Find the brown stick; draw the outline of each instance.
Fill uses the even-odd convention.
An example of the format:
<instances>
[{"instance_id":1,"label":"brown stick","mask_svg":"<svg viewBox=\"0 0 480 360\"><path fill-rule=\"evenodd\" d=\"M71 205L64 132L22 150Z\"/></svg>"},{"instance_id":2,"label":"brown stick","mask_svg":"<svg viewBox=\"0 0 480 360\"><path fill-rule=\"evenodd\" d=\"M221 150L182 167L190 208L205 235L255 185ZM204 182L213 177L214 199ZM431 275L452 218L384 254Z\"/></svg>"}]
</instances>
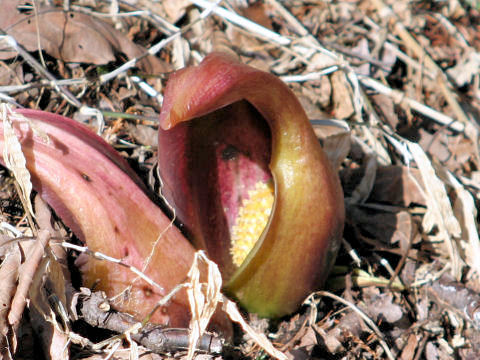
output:
<instances>
[{"instance_id":1,"label":"brown stick","mask_svg":"<svg viewBox=\"0 0 480 360\"><path fill-rule=\"evenodd\" d=\"M81 307L81 311L84 321L93 326L110 330L123 334L139 323L129 315L117 312L111 309L105 294L102 292L96 292L83 299L83 303ZM157 326L152 324L148 324L139 330L131 334L131 338L138 342L153 352L161 354L180 351L188 349L189 341L189 329L166 328ZM223 339L210 334L205 334L200 339L197 346L197 350L208 353L220 353L223 349Z\"/></svg>"}]
</instances>

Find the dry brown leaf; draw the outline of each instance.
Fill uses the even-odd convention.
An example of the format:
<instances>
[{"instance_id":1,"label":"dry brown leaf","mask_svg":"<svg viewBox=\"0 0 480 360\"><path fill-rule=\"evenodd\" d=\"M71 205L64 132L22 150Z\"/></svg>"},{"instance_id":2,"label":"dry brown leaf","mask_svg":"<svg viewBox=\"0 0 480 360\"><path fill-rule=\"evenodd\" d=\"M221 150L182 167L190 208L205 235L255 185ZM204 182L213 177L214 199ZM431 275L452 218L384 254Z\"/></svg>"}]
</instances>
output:
<instances>
[{"instance_id":1,"label":"dry brown leaf","mask_svg":"<svg viewBox=\"0 0 480 360\"><path fill-rule=\"evenodd\" d=\"M32 282L33 285L29 292L29 296L32 305L36 307L40 314L42 314L47 320L51 315L51 306L48 297L54 295L60 305L67 310L66 290L65 286L66 280L63 274L63 270L61 266L50 253L49 256L44 258L39 265ZM51 322L56 325L56 319L52 316Z\"/></svg>"},{"instance_id":2,"label":"dry brown leaf","mask_svg":"<svg viewBox=\"0 0 480 360\"><path fill-rule=\"evenodd\" d=\"M350 131L344 131L328 137L323 141L323 148L332 164L334 169L338 170L350 151L351 143L350 135Z\"/></svg>"},{"instance_id":3,"label":"dry brown leaf","mask_svg":"<svg viewBox=\"0 0 480 360\"><path fill-rule=\"evenodd\" d=\"M21 264L22 255L17 243L13 243L4 245L7 249L2 262L0 265L0 278L2 282L2 285L0 289L0 345L2 349L5 344L4 342L9 330L7 318L10 310L11 302L15 292L18 275L18 270ZM0 353L0 358L3 351L3 350Z\"/></svg>"},{"instance_id":4,"label":"dry brown leaf","mask_svg":"<svg viewBox=\"0 0 480 360\"><path fill-rule=\"evenodd\" d=\"M145 49L129 40L125 35L99 19L83 13L73 11L65 12L60 8L48 7L39 7L36 16L33 11L21 11L17 8L25 2L18 0L2 0L2 13L9 16L0 16L0 28L22 45L29 51L36 51L40 48L52 56L67 62L80 62L97 64L105 64L115 59L115 53L125 53L130 60L145 53ZM154 56L150 56L140 61L139 66L149 73L160 73L168 71L169 67ZM0 49L0 59L7 59L15 56L18 54L6 48Z\"/></svg>"},{"instance_id":5,"label":"dry brown leaf","mask_svg":"<svg viewBox=\"0 0 480 360\"><path fill-rule=\"evenodd\" d=\"M332 329L330 329L325 333L324 338L326 346L328 346L328 351L334 354L338 353L345 350L342 344L344 342L349 338L359 337L362 333L367 331L368 329L364 322L360 320L362 319L353 311L349 310L344 312L344 315L337 321Z\"/></svg>"},{"instance_id":6,"label":"dry brown leaf","mask_svg":"<svg viewBox=\"0 0 480 360\"><path fill-rule=\"evenodd\" d=\"M311 355L313 348L318 345L317 336L316 331L310 326L305 329L305 333L300 339L299 344L292 349L287 352L290 359L300 360L304 359L306 360L312 358Z\"/></svg>"},{"instance_id":7,"label":"dry brown leaf","mask_svg":"<svg viewBox=\"0 0 480 360\"><path fill-rule=\"evenodd\" d=\"M379 94L374 94L369 97L373 102L377 109L379 113L381 113L384 119L385 119L392 129L396 129L400 122L398 115L398 113L395 108L394 102L393 102L392 98L386 95L378 93Z\"/></svg>"},{"instance_id":8,"label":"dry brown leaf","mask_svg":"<svg viewBox=\"0 0 480 360\"><path fill-rule=\"evenodd\" d=\"M128 123L128 131L131 136L140 144L147 146L156 147L158 146L158 131L149 126L144 125L140 124L136 124L136 125Z\"/></svg>"},{"instance_id":9,"label":"dry brown leaf","mask_svg":"<svg viewBox=\"0 0 480 360\"><path fill-rule=\"evenodd\" d=\"M239 324L244 331L260 346L269 354L273 357L280 360L286 360L288 359L286 355L280 351L276 349L264 334L258 333L251 327L247 323L243 318L234 302L224 297L223 300L223 307L225 311L228 315L231 320Z\"/></svg>"},{"instance_id":10,"label":"dry brown leaf","mask_svg":"<svg viewBox=\"0 0 480 360\"><path fill-rule=\"evenodd\" d=\"M463 237L465 241L464 246L465 260L467 264L479 274L480 274L480 242L477 227L477 211L473 197L464 187L460 185L454 189L457 193L457 197L454 206L454 211L461 224Z\"/></svg>"},{"instance_id":11,"label":"dry brown leaf","mask_svg":"<svg viewBox=\"0 0 480 360\"><path fill-rule=\"evenodd\" d=\"M368 153L365 159L365 172L361 180L355 188L352 193L348 202L354 204L362 203L366 201L370 195L374 185L376 176L377 165L376 156L372 153Z\"/></svg>"},{"instance_id":12,"label":"dry brown leaf","mask_svg":"<svg viewBox=\"0 0 480 360\"><path fill-rule=\"evenodd\" d=\"M3 150L3 157L6 166L13 174L20 187L21 191L22 203L26 205L26 211L28 211L33 218L34 214L30 198L33 186L32 186L30 174L26 167L26 160L22 150L21 145L13 129L12 124L13 118L21 115L14 113L8 104L0 104L0 115L3 121L3 129L5 146Z\"/></svg>"},{"instance_id":13,"label":"dry brown leaf","mask_svg":"<svg viewBox=\"0 0 480 360\"><path fill-rule=\"evenodd\" d=\"M340 351L344 350L344 348L342 344L333 331L328 331L328 332L323 328L315 324L314 327L319 336L322 340L322 342L327 350L328 351L333 354L334 354Z\"/></svg>"},{"instance_id":14,"label":"dry brown leaf","mask_svg":"<svg viewBox=\"0 0 480 360\"><path fill-rule=\"evenodd\" d=\"M52 360L61 360L69 358L69 338L67 333L68 327L68 318L66 297L65 280L62 267L50 253L50 256L43 258L36 272L29 292L30 305L30 310L32 325L39 335L41 344ZM52 304L56 304L56 307L52 309ZM57 317L62 320L59 324Z\"/></svg>"},{"instance_id":15,"label":"dry brown leaf","mask_svg":"<svg viewBox=\"0 0 480 360\"><path fill-rule=\"evenodd\" d=\"M459 223L455 216L443 182L438 177L432 164L423 150L417 143L407 142L408 148L418 166L422 177L423 189L426 195L427 211L423 217L422 224L425 232L430 232L437 225L439 232L439 239L443 241L452 262L452 275L458 279L461 274L461 265L457 247L453 238L459 238L461 234L461 228Z\"/></svg>"},{"instance_id":16,"label":"dry brown leaf","mask_svg":"<svg viewBox=\"0 0 480 360\"><path fill-rule=\"evenodd\" d=\"M392 293L383 293L372 295L367 292L365 301L366 303L364 311L378 323L385 321L388 323L395 323L401 320L405 315L403 310L400 305L395 303Z\"/></svg>"},{"instance_id":17,"label":"dry brown leaf","mask_svg":"<svg viewBox=\"0 0 480 360\"><path fill-rule=\"evenodd\" d=\"M453 213L453 210L444 185L442 181L436 176L435 170L427 156L423 150L418 144L408 143L408 147L418 167L422 177L425 192L427 195L427 212L423 220L424 229L428 232L436 225L447 231L450 236L459 237L461 232L460 226Z\"/></svg>"},{"instance_id":18,"label":"dry brown leaf","mask_svg":"<svg viewBox=\"0 0 480 360\"><path fill-rule=\"evenodd\" d=\"M21 266L19 272L18 285L14 296L12 302L11 308L8 317L9 324L13 326L17 325L21 319L28 295L29 290L37 270L40 261L44 254L44 249L50 238L50 234L46 231L40 230L36 239L33 244L29 248L27 253L25 262Z\"/></svg>"},{"instance_id":19,"label":"dry brown leaf","mask_svg":"<svg viewBox=\"0 0 480 360\"><path fill-rule=\"evenodd\" d=\"M332 85L332 99L334 108L333 112L336 119L346 119L350 117L354 114L355 110L354 105L352 99L353 93L346 76L344 72L338 71L332 74L330 78Z\"/></svg>"},{"instance_id":20,"label":"dry brown leaf","mask_svg":"<svg viewBox=\"0 0 480 360\"><path fill-rule=\"evenodd\" d=\"M471 165L477 162L475 156L476 148L479 143L472 141L470 137L454 136L445 131L438 131L432 134L423 129L419 130L420 139L419 144L433 159L437 160L451 171L455 173L469 169Z\"/></svg>"},{"instance_id":21,"label":"dry brown leaf","mask_svg":"<svg viewBox=\"0 0 480 360\"><path fill-rule=\"evenodd\" d=\"M480 241L477 226L477 209L475 206L475 201L471 193L467 191L463 185L449 172L443 171L441 174L442 179L454 189L457 195L454 204L454 213L460 224L462 232L462 240L461 244L463 248L464 258L465 262L475 271L480 275ZM439 169L440 171L445 169Z\"/></svg>"},{"instance_id":22,"label":"dry brown leaf","mask_svg":"<svg viewBox=\"0 0 480 360\"><path fill-rule=\"evenodd\" d=\"M326 120L311 120L315 133L322 141L323 148L334 168L335 169L339 169L342 162L343 162L350 151L351 146L350 131L349 125L342 121Z\"/></svg>"},{"instance_id":23,"label":"dry brown leaf","mask_svg":"<svg viewBox=\"0 0 480 360\"><path fill-rule=\"evenodd\" d=\"M369 235L382 243L389 246L399 243L400 248L404 251L408 248L411 241L413 241L412 237L416 232L411 216L407 211L385 212L374 212L360 208L354 207L350 209L352 221Z\"/></svg>"},{"instance_id":24,"label":"dry brown leaf","mask_svg":"<svg viewBox=\"0 0 480 360\"><path fill-rule=\"evenodd\" d=\"M443 132L437 132L432 134L424 129L419 129L419 145L428 153L434 158L438 161L444 164L450 159L452 158L452 153L449 148L452 142L447 133Z\"/></svg>"},{"instance_id":25,"label":"dry brown leaf","mask_svg":"<svg viewBox=\"0 0 480 360\"><path fill-rule=\"evenodd\" d=\"M189 284L187 288L187 292L192 318L190 324L190 331L189 346L187 358L189 360L193 358L197 343L205 331L211 318L213 315L221 298L222 278L218 267L215 263L208 259L203 251L197 251L191 268L188 274ZM207 273L208 275L206 283L202 283L200 277L200 268L199 260L207 265Z\"/></svg>"},{"instance_id":26,"label":"dry brown leaf","mask_svg":"<svg viewBox=\"0 0 480 360\"><path fill-rule=\"evenodd\" d=\"M376 202L385 203L407 207L413 204L424 205L425 203L424 193L419 189L418 182L420 179L420 174L418 170L404 166L396 165L392 165L392 166L380 167L377 170L374 187L370 196L369 201Z\"/></svg>"},{"instance_id":27,"label":"dry brown leaf","mask_svg":"<svg viewBox=\"0 0 480 360\"><path fill-rule=\"evenodd\" d=\"M20 61L15 61L7 66L0 66L0 83L2 86L22 84L24 80L24 76L23 69L22 65Z\"/></svg>"}]
</instances>

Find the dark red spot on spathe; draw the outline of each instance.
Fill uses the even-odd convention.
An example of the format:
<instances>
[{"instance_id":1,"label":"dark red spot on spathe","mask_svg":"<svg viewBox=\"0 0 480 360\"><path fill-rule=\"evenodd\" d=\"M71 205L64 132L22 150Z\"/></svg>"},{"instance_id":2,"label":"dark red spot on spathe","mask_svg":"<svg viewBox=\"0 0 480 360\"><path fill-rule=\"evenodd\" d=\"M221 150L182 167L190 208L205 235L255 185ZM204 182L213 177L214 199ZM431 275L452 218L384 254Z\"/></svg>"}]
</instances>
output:
<instances>
[{"instance_id":1,"label":"dark red spot on spathe","mask_svg":"<svg viewBox=\"0 0 480 360\"><path fill-rule=\"evenodd\" d=\"M142 289L145 296L146 297L148 298L152 296L153 295L153 291L151 287L147 286L144 286L143 289Z\"/></svg>"},{"instance_id":2,"label":"dark red spot on spathe","mask_svg":"<svg viewBox=\"0 0 480 360\"><path fill-rule=\"evenodd\" d=\"M92 180L87 174L83 173L81 173L81 177L86 181L88 182L92 182Z\"/></svg>"}]
</instances>

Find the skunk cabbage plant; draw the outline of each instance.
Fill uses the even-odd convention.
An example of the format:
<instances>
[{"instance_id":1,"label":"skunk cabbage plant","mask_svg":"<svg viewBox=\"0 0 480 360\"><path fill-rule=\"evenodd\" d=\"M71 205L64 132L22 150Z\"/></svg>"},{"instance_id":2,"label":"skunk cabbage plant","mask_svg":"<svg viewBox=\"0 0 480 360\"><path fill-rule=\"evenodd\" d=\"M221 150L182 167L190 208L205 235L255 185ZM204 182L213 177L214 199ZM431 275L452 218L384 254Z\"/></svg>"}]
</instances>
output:
<instances>
[{"instance_id":1,"label":"skunk cabbage plant","mask_svg":"<svg viewBox=\"0 0 480 360\"><path fill-rule=\"evenodd\" d=\"M183 223L195 246L206 249L210 257L220 266L228 290L247 310L269 317L281 316L294 311L308 294L323 283L334 261L343 230L344 214L343 195L339 181L316 137L305 113L292 91L276 77L243 64L228 55L213 52L199 66L186 68L174 74L167 84L160 118L159 143L159 170L164 183L164 195L176 210L179 220Z\"/></svg>"},{"instance_id":2,"label":"skunk cabbage plant","mask_svg":"<svg viewBox=\"0 0 480 360\"><path fill-rule=\"evenodd\" d=\"M311 291L322 285L334 260L343 229L344 213L342 193L338 178L321 148L301 105L287 86L274 76L242 64L227 55L213 53L199 65L181 70L171 76L167 85L160 118L159 143L159 167L165 198L174 209L182 231L178 229L151 199L143 183L122 157L103 140L81 124L61 116L34 110L16 110L11 117L13 127L21 144L34 187L78 237L92 250L117 258L145 272L157 284L149 284L138 278L127 267L87 257L82 260L81 269L85 285L106 291L108 296L117 295L117 308L141 318L149 313L159 299L184 280L193 261L195 249L204 249L221 269L226 291L248 310L264 316L281 316L294 311ZM190 317L186 292L180 292L169 303L154 314L152 321L175 327L187 327ZM228 333L230 325L223 313L219 312L213 318L213 327ZM4 133L0 132L0 147L5 148Z\"/></svg>"},{"instance_id":3,"label":"skunk cabbage plant","mask_svg":"<svg viewBox=\"0 0 480 360\"><path fill-rule=\"evenodd\" d=\"M140 320L147 316L158 301L177 285L185 280L196 251L155 203L150 200L147 190L141 180L122 157L106 142L86 127L71 119L47 112L32 110L17 110L9 117L21 145L34 189L45 199L77 237L88 245L89 249L119 259L124 263L144 271L156 284L149 284L137 278L130 268L88 256L81 257L78 263L82 272L84 285L105 291L108 296L122 295L116 299L117 308L135 315ZM184 291L177 296L166 306L155 312L151 320L156 323L177 327L188 327L190 318L187 298ZM213 327L225 333L229 333L230 324L224 315L218 313L214 319ZM4 149L5 141L2 130L0 138L0 147Z\"/></svg>"}]
</instances>

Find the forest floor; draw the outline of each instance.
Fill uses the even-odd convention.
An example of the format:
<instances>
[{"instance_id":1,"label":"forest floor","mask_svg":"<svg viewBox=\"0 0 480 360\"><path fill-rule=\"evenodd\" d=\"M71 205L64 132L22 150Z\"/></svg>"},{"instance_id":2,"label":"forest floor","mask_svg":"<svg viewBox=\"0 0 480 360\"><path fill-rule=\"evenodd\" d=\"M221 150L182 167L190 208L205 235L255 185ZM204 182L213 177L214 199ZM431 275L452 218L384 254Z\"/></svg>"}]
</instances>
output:
<instances>
[{"instance_id":1,"label":"forest floor","mask_svg":"<svg viewBox=\"0 0 480 360\"><path fill-rule=\"evenodd\" d=\"M242 62L279 76L297 95L330 159L337 166L343 187L347 215L342 245L333 271L323 291L313 292L298 312L283 319L267 320L244 313L248 323L290 359L480 359L480 245L477 210L480 203L480 3L475 0L416 1L224 0L214 6L204 0L54 1L57 7L49 8L37 1L35 9L25 1L3 0L0 27L4 32L0 40L0 94L2 101L22 107L43 110L74 118L97 130L103 126L102 137L124 155L145 180L156 162L158 118L164 86L171 72L200 62L211 51L235 52ZM4 358L38 358L38 351L44 351L46 358L178 358L186 355L182 351L162 356L127 341L106 343L92 351L92 345L113 335L109 332L91 334L79 325L65 338L61 325L54 328L58 342L44 340L37 333L38 325L48 327L47 317L35 319L26 309L16 336L17 354L2 351ZM0 171L1 231L6 235L32 235L11 174L3 167ZM263 346L236 327L233 345L219 354L203 353L198 358L266 359L270 356ZM4 304L0 329L10 337ZM136 63L127 61L144 55L148 48L153 54ZM104 116L98 121L88 110L99 110ZM12 39L22 46L12 47ZM0 253L5 265L5 252Z\"/></svg>"}]
</instances>

